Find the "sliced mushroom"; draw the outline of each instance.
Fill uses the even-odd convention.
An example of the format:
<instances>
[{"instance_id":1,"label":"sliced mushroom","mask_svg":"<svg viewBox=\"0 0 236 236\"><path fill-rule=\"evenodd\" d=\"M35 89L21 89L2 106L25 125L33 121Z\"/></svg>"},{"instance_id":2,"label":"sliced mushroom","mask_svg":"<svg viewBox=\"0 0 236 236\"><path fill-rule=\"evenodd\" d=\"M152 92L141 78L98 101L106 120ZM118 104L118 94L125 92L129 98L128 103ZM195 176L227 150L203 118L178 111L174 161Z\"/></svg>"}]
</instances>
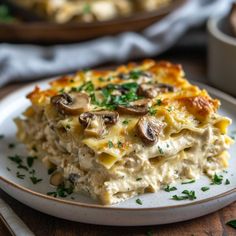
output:
<instances>
[{"instance_id":1,"label":"sliced mushroom","mask_svg":"<svg viewBox=\"0 0 236 236\"><path fill-rule=\"evenodd\" d=\"M55 172L51 175L50 180L50 184L54 186L58 186L63 183L64 179L62 173L58 171L56 172Z\"/></svg>"},{"instance_id":2,"label":"sliced mushroom","mask_svg":"<svg viewBox=\"0 0 236 236\"><path fill-rule=\"evenodd\" d=\"M144 117L140 118L137 124L137 133L138 135L144 143L149 144L155 143L158 139L159 136L161 132L165 126L164 123L159 120L155 117L151 116L142 116Z\"/></svg>"},{"instance_id":3,"label":"sliced mushroom","mask_svg":"<svg viewBox=\"0 0 236 236\"><path fill-rule=\"evenodd\" d=\"M160 84L154 84L142 83L144 84L140 84L138 90L137 89L137 93L139 96L143 96L149 98L154 98L160 94L161 93L172 92L174 91L174 87L170 85L166 84L158 83Z\"/></svg>"},{"instance_id":4,"label":"sliced mushroom","mask_svg":"<svg viewBox=\"0 0 236 236\"><path fill-rule=\"evenodd\" d=\"M102 110L100 111L88 112L82 113L79 117L79 121L85 128L84 133L86 134L85 135L98 137L103 135L106 130L106 125L111 125L117 123L117 122L119 118L119 114L117 112L113 111L110 111Z\"/></svg>"},{"instance_id":5,"label":"sliced mushroom","mask_svg":"<svg viewBox=\"0 0 236 236\"><path fill-rule=\"evenodd\" d=\"M79 93L73 92L69 94L65 93L58 95L55 96L51 98L51 104L53 104L58 111L59 112L62 114L71 115L77 115L88 110L89 109L90 101L90 97L85 93Z\"/></svg>"},{"instance_id":6,"label":"sliced mushroom","mask_svg":"<svg viewBox=\"0 0 236 236\"><path fill-rule=\"evenodd\" d=\"M128 106L124 106L120 105L117 107L119 113L120 112L125 114L134 115L144 115L148 113L149 109L149 105L151 101L150 99L140 99L130 103Z\"/></svg>"}]
</instances>

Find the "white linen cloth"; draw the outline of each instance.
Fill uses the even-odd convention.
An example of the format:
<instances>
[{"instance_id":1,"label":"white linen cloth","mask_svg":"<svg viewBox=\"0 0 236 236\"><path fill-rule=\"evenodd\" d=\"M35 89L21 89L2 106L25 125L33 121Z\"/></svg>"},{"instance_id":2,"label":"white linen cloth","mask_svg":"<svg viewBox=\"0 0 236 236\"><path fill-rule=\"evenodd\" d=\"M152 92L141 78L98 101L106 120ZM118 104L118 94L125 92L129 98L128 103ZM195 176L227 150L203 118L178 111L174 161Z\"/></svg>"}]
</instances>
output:
<instances>
[{"instance_id":1,"label":"white linen cloth","mask_svg":"<svg viewBox=\"0 0 236 236\"><path fill-rule=\"evenodd\" d=\"M225 12L229 9L231 0L188 0L186 4L161 20L147 28L141 33L128 32L113 36L108 36L85 42L68 45L59 45L47 47L46 46L26 45L0 44L0 87L9 82L24 80L28 81L34 79L56 75L75 71L81 68L86 68L111 61L120 62L138 57L150 57L161 53L170 47L191 27L196 26L202 23L213 13Z\"/></svg>"}]
</instances>

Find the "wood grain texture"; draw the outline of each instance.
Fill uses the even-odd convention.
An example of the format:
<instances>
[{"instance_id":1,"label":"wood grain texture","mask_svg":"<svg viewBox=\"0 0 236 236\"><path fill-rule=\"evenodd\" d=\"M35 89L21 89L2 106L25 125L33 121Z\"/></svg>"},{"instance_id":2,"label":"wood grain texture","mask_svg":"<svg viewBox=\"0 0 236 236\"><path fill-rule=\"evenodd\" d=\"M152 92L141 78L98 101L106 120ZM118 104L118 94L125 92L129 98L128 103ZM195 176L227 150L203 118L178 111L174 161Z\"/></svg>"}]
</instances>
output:
<instances>
[{"instance_id":1,"label":"wood grain texture","mask_svg":"<svg viewBox=\"0 0 236 236\"><path fill-rule=\"evenodd\" d=\"M28 226L36 235L41 236L93 236L97 235L106 236L144 236L146 235L153 236L217 236L236 235L236 230L226 225L226 222L232 219L236 219L236 202L227 207L217 212L196 219L183 222L165 225L157 226L133 227L116 227L92 225L68 221L47 215L34 210L22 204L0 190L0 195L12 208L16 213ZM169 53L164 55L160 58L183 64L187 77L192 80L197 80L201 82L208 82L205 80L206 72L205 54L199 54L192 53L188 54L188 59L184 59L181 54L175 54ZM21 87L26 84L18 83L20 84L12 84L0 89L0 98L2 98L13 91ZM8 236L7 231L2 223L0 223L0 235Z\"/></svg>"}]
</instances>

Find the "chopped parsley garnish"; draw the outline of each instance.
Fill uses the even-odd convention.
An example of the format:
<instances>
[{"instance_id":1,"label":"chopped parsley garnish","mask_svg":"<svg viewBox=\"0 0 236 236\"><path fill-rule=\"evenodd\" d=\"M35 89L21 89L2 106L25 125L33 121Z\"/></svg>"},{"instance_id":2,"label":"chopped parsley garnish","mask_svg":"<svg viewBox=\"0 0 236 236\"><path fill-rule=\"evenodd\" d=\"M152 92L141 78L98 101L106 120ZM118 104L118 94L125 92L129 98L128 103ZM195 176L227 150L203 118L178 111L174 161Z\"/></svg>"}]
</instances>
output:
<instances>
[{"instance_id":1,"label":"chopped parsley garnish","mask_svg":"<svg viewBox=\"0 0 236 236\"><path fill-rule=\"evenodd\" d=\"M58 91L60 93L64 93L65 91L65 89L63 88Z\"/></svg>"},{"instance_id":2,"label":"chopped parsley garnish","mask_svg":"<svg viewBox=\"0 0 236 236\"><path fill-rule=\"evenodd\" d=\"M19 173L21 172L17 172L16 175L17 178L24 179L25 175L21 174Z\"/></svg>"},{"instance_id":3,"label":"chopped parsley garnish","mask_svg":"<svg viewBox=\"0 0 236 236\"><path fill-rule=\"evenodd\" d=\"M37 159L37 157L35 156L28 156L27 159L27 163L28 167L32 167L35 159Z\"/></svg>"},{"instance_id":4,"label":"chopped parsley garnish","mask_svg":"<svg viewBox=\"0 0 236 236\"><path fill-rule=\"evenodd\" d=\"M113 148L114 146L113 142L112 141L108 141L108 146L109 148Z\"/></svg>"},{"instance_id":5,"label":"chopped parsley garnish","mask_svg":"<svg viewBox=\"0 0 236 236\"><path fill-rule=\"evenodd\" d=\"M32 174L34 177L35 171L34 169L33 169L29 171L29 174Z\"/></svg>"},{"instance_id":6,"label":"chopped parsley garnish","mask_svg":"<svg viewBox=\"0 0 236 236\"><path fill-rule=\"evenodd\" d=\"M143 204L141 200L138 198L137 200L136 198L136 203L140 205L142 205Z\"/></svg>"},{"instance_id":7,"label":"chopped parsley garnish","mask_svg":"<svg viewBox=\"0 0 236 236\"><path fill-rule=\"evenodd\" d=\"M149 110L149 114L152 115L156 115L157 109L155 109L152 107L150 107Z\"/></svg>"},{"instance_id":8,"label":"chopped parsley garnish","mask_svg":"<svg viewBox=\"0 0 236 236\"><path fill-rule=\"evenodd\" d=\"M160 154L164 154L164 153L161 147L159 146L158 145L158 150Z\"/></svg>"},{"instance_id":9,"label":"chopped parsley garnish","mask_svg":"<svg viewBox=\"0 0 236 236\"><path fill-rule=\"evenodd\" d=\"M15 144L14 143L10 143L8 146L8 148L13 149L11 148L15 148Z\"/></svg>"},{"instance_id":10,"label":"chopped parsley garnish","mask_svg":"<svg viewBox=\"0 0 236 236\"><path fill-rule=\"evenodd\" d=\"M119 140L117 144L118 148L123 148L123 143L120 141Z\"/></svg>"},{"instance_id":11,"label":"chopped parsley garnish","mask_svg":"<svg viewBox=\"0 0 236 236\"><path fill-rule=\"evenodd\" d=\"M225 184L225 185L229 185L230 183L229 179L226 179Z\"/></svg>"},{"instance_id":12,"label":"chopped parsley garnish","mask_svg":"<svg viewBox=\"0 0 236 236\"><path fill-rule=\"evenodd\" d=\"M170 106L167 110L169 112L171 112L173 109L174 108Z\"/></svg>"},{"instance_id":13,"label":"chopped parsley garnish","mask_svg":"<svg viewBox=\"0 0 236 236\"><path fill-rule=\"evenodd\" d=\"M189 199L187 200L192 200L196 199L195 191L191 191L185 190L181 193L185 195L176 196L178 195L176 195L172 196L172 199L175 200L185 200Z\"/></svg>"},{"instance_id":14,"label":"chopped parsley garnish","mask_svg":"<svg viewBox=\"0 0 236 236\"><path fill-rule=\"evenodd\" d=\"M3 139L5 136L2 134L0 134L0 139Z\"/></svg>"},{"instance_id":15,"label":"chopped parsley garnish","mask_svg":"<svg viewBox=\"0 0 236 236\"><path fill-rule=\"evenodd\" d=\"M62 184L58 186L56 190L57 191L52 192L48 192L47 195L52 195L50 196L56 197L58 196L64 198L73 193L73 187L71 186L67 187L66 188L64 184Z\"/></svg>"},{"instance_id":16,"label":"chopped parsley garnish","mask_svg":"<svg viewBox=\"0 0 236 236\"><path fill-rule=\"evenodd\" d=\"M169 144L167 142L166 147L169 148Z\"/></svg>"},{"instance_id":17,"label":"chopped parsley garnish","mask_svg":"<svg viewBox=\"0 0 236 236\"><path fill-rule=\"evenodd\" d=\"M204 187L203 187L200 189L204 192L209 190L210 188L206 186Z\"/></svg>"},{"instance_id":18,"label":"chopped parsley garnish","mask_svg":"<svg viewBox=\"0 0 236 236\"><path fill-rule=\"evenodd\" d=\"M106 80L104 78L100 77L97 79L101 82L104 82Z\"/></svg>"},{"instance_id":19,"label":"chopped parsley garnish","mask_svg":"<svg viewBox=\"0 0 236 236\"><path fill-rule=\"evenodd\" d=\"M211 184L214 185L218 185L222 184L223 178L223 177L224 176L215 174L214 176Z\"/></svg>"},{"instance_id":20,"label":"chopped parsley garnish","mask_svg":"<svg viewBox=\"0 0 236 236\"><path fill-rule=\"evenodd\" d=\"M21 164L22 162L22 160L20 156L16 154L15 156L10 156L8 157L9 159L17 164Z\"/></svg>"},{"instance_id":21,"label":"chopped parsley garnish","mask_svg":"<svg viewBox=\"0 0 236 236\"><path fill-rule=\"evenodd\" d=\"M130 72L129 75L130 79L136 80L141 76L143 72L140 70L134 70Z\"/></svg>"},{"instance_id":22,"label":"chopped parsley garnish","mask_svg":"<svg viewBox=\"0 0 236 236\"><path fill-rule=\"evenodd\" d=\"M232 221L228 221L226 224L236 229L236 220L230 220Z\"/></svg>"},{"instance_id":23,"label":"chopped parsley garnish","mask_svg":"<svg viewBox=\"0 0 236 236\"><path fill-rule=\"evenodd\" d=\"M138 181L142 180L142 178L140 177L135 180Z\"/></svg>"},{"instance_id":24,"label":"chopped parsley garnish","mask_svg":"<svg viewBox=\"0 0 236 236\"><path fill-rule=\"evenodd\" d=\"M162 104L162 100L161 99L157 99L156 105L161 106Z\"/></svg>"},{"instance_id":25,"label":"chopped parsley garnish","mask_svg":"<svg viewBox=\"0 0 236 236\"><path fill-rule=\"evenodd\" d=\"M31 176L30 178L33 184L36 184L42 181L42 179L40 179L34 176Z\"/></svg>"},{"instance_id":26,"label":"chopped parsley garnish","mask_svg":"<svg viewBox=\"0 0 236 236\"><path fill-rule=\"evenodd\" d=\"M90 81L85 83L84 84L77 88L77 90L78 92L85 91L89 93L95 92L94 91L95 89L93 83Z\"/></svg>"},{"instance_id":27,"label":"chopped parsley garnish","mask_svg":"<svg viewBox=\"0 0 236 236\"><path fill-rule=\"evenodd\" d=\"M28 167L24 165L20 164L16 167L19 169L23 169L27 171L28 171Z\"/></svg>"},{"instance_id":28,"label":"chopped parsley garnish","mask_svg":"<svg viewBox=\"0 0 236 236\"><path fill-rule=\"evenodd\" d=\"M56 167L52 167L48 169L48 175L51 175L56 169Z\"/></svg>"},{"instance_id":29,"label":"chopped parsley garnish","mask_svg":"<svg viewBox=\"0 0 236 236\"><path fill-rule=\"evenodd\" d=\"M177 188L173 186L174 187L170 187L168 184L164 189L164 191L169 192L177 190Z\"/></svg>"},{"instance_id":30,"label":"chopped parsley garnish","mask_svg":"<svg viewBox=\"0 0 236 236\"><path fill-rule=\"evenodd\" d=\"M180 184L188 184L196 182L194 181L196 180L191 180L189 181L183 182Z\"/></svg>"},{"instance_id":31,"label":"chopped parsley garnish","mask_svg":"<svg viewBox=\"0 0 236 236\"><path fill-rule=\"evenodd\" d=\"M121 123L124 125L129 125L127 124L131 121L126 119Z\"/></svg>"}]
</instances>

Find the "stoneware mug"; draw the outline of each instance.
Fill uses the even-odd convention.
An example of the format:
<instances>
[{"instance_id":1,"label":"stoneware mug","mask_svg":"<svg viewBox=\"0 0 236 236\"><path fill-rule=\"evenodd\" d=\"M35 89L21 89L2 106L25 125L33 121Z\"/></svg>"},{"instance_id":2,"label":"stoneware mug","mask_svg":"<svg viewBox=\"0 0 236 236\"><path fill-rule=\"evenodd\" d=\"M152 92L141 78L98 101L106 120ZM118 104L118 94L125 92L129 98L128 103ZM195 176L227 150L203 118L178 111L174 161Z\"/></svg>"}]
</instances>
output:
<instances>
[{"instance_id":1,"label":"stoneware mug","mask_svg":"<svg viewBox=\"0 0 236 236\"><path fill-rule=\"evenodd\" d=\"M227 16L219 16L217 17L213 17L209 19L207 27L208 27L208 77L211 84L219 89L224 91L232 95L236 96L236 37L233 37L230 32L230 28L228 23Z\"/></svg>"}]
</instances>

